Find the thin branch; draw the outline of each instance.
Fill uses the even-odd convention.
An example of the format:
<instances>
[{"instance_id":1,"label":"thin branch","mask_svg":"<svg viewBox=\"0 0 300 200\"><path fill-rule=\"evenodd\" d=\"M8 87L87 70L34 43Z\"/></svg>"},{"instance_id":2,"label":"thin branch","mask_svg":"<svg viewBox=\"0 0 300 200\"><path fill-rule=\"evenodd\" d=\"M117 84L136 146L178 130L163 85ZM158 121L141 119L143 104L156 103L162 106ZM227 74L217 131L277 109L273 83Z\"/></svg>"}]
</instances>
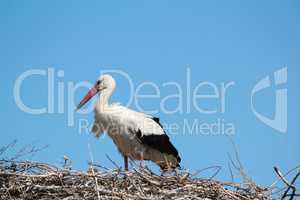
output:
<instances>
[{"instance_id":1,"label":"thin branch","mask_svg":"<svg viewBox=\"0 0 300 200\"><path fill-rule=\"evenodd\" d=\"M284 185L285 183L288 187L284 193L281 199L282 199L282 200L286 198L284 197L287 197L289 190L292 189L292 193L290 197L290 200L292 200L294 197L296 192L296 188L293 184L296 180L300 174L300 172L295 176L292 183L289 183L282 174L279 169L275 166L274 169L279 178L284 182Z\"/></svg>"},{"instance_id":2,"label":"thin branch","mask_svg":"<svg viewBox=\"0 0 300 200\"><path fill-rule=\"evenodd\" d=\"M101 199L99 191L99 186L97 176L95 174L94 170L93 165L91 165L91 168L92 174L95 180L96 184L96 189L98 200L102 200ZM91 160L91 161L93 164L93 155L91 149L90 144L88 144L88 148Z\"/></svg>"},{"instance_id":3,"label":"thin branch","mask_svg":"<svg viewBox=\"0 0 300 200\"><path fill-rule=\"evenodd\" d=\"M114 161L106 154L107 159L119 170L121 170L121 167L117 165L118 164Z\"/></svg>"}]
</instances>

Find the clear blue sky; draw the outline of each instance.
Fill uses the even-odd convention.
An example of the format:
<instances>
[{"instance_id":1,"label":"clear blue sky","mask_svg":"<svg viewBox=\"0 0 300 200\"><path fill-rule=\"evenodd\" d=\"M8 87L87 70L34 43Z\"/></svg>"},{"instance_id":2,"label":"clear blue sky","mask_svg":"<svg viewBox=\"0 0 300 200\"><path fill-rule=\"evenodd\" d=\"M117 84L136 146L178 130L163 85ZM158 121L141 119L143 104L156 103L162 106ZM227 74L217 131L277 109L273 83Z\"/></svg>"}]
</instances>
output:
<instances>
[{"instance_id":1,"label":"clear blue sky","mask_svg":"<svg viewBox=\"0 0 300 200\"><path fill-rule=\"evenodd\" d=\"M212 122L220 118L235 125L235 135L230 136L237 146L241 160L248 174L261 184L269 184L276 178L272 169L274 165L286 170L300 163L299 145L300 137L298 128L300 96L299 92L300 40L299 14L300 5L299 1L218 1L98 1L20 1L8 0L0 2L0 63L1 67L0 80L1 136L0 147L17 138L20 146L33 143L37 146L50 145L47 149L35 155L32 159L48 162L59 165L64 154L70 157L76 169L86 169L89 158L88 144L91 145L95 161L107 166L112 166L105 156L106 153L121 165L123 161L107 135L97 141L92 135L78 134L78 126L68 127L67 120L67 110L62 114L57 113L57 99L55 99L55 114L32 115L21 111L14 101L13 90L17 77L27 70L32 69L46 70L50 67L64 71L64 78L55 77L55 94L57 94L57 83L77 82L85 80L94 82L101 70L117 69L128 73L136 86L148 80L158 84L162 97L174 92L174 87L162 87L163 82L174 81L185 87L187 66L191 71L191 81L192 87L205 80L219 85L223 82L235 81L235 85L229 89L226 98L226 111L210 115L197 112L193 107L190 112L167 114L163 112L158 112L162 122L168 124L175 123L182 124L184 118L190 121L197 119L206 122ZM288 66L288 133L281 133L265 125L256 118L250 108L250 96L252 88L261 79L284 66ZM170 135L171 139L180 152L183 160L182 166L192 171L214 165L220 165L224 168L217 178L224 180L230 180L228 168L228 154L234 154L233 147L226 135L184 135L179 133ZM25 103L37 108L47 105L47 79L41 76L34 76L24 81L21 90L21 97ZM258 95L255 105L258 111L273 116L275 87L271 87ZM125 103L129 97L128 86L122 77L117 76L117 90L113 97L114 101ZM159 107L161 99L147 99L140 104L146 109ZM215 108L220 102L213 100L202 102L204 107ZM75 114L75 122L80 118L92 120L93 114L87 115ZM82 88L75 93L77 103L84 94L86 90ZM152 94L153 88L144 88L144 94ZM168 106L176 106L176 102L171 100ZM130 108L137 109L133 103ZM184 98L183 105L187 103Z\"/></svg>"}]
</instances>

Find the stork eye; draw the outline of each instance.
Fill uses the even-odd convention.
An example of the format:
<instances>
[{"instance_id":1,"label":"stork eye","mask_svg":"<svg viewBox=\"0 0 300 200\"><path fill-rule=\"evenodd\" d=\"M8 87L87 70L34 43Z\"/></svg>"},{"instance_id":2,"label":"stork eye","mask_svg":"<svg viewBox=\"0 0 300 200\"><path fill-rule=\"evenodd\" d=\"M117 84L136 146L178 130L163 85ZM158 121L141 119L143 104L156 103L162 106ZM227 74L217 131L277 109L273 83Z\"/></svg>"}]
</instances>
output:
<instances>
[{"instance_id":1,"label":"stork eye","mask_svg":"<svg viewBox=\"0 0 300 200\"><path fill-rule=\"evenodd\" d=\"M96 85L99 85L101 82L99 79L96 83Z\"/></svg>"}]
</instances>

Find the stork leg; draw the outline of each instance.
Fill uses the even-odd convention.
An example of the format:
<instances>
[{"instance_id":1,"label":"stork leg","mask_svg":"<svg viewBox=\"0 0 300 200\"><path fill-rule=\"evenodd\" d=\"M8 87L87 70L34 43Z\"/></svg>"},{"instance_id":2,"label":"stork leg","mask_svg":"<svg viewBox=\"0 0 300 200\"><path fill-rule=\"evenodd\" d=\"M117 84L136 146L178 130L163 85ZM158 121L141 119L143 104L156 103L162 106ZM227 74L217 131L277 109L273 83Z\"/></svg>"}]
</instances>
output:
<instances>
[{"instance_id":1,"label":"stork leg","mask_svg":"<svg viewBox=\"0 0 300 200\"><path fill-rule=\"evenodd\" d=\"M125 171L128 171L128 156L125 156L124 154L124 165Z\"/></svg>"}]
</instances>

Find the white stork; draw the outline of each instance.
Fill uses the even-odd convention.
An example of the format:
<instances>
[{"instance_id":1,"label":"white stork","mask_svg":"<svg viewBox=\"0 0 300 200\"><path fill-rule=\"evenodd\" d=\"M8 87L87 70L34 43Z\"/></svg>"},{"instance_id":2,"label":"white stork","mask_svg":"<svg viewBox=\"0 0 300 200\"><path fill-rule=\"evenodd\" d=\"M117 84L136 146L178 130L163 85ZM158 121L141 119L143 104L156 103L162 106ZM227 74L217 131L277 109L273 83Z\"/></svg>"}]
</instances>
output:
<instances>
[{"instance_id":1,"label":"white stork","mask_svg":"<svg viewBox=\"0 0 300 200\"><path fill-rule=\"evenodd\" d=\"M77 107L77 111L95 95L100 91L95 107L95 120L91 131L98 137L105 131L106 131L118 148L119 152L123 155L125 171L128 171L128 158L135 160L150 160L156 163L163 170L179 167L180 159L177 149L173 146L160 123L158 118L139 112L134 111L115 103L109 105L109 100L116 87L115 81L111 75L105 74L99 77L95 84L81 101Z\"/></svg>"}]
</instances>

